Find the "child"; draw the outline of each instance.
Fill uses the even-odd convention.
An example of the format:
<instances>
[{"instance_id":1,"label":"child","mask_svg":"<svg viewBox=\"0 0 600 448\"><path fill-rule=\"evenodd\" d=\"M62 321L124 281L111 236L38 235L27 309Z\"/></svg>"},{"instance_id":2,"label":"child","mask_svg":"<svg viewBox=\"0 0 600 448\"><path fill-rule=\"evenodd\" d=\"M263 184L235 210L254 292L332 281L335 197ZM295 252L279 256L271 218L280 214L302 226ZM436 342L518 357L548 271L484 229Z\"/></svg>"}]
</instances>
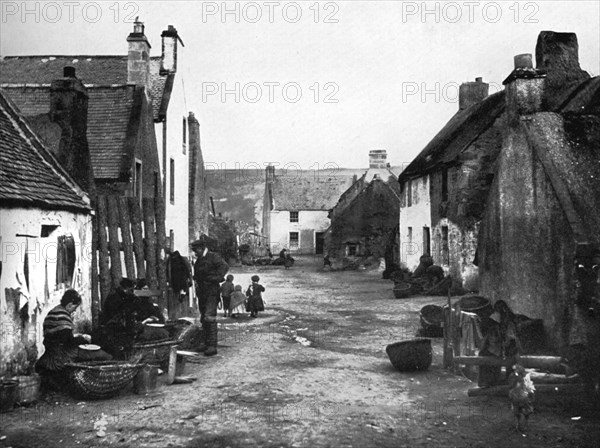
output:
<instances>
[{"instance_id":1,"label":"child","mask_svg":"<svg viewBox=\"0 0 600 448\"><path fill-rule=\"evenodd\" d=\"M246 297L242 291L242 285L235 285L233 293L231 295L230 308L232 313L231 317L236 318L240 313L245 312L244 305L246 301Z\"/></svg>"},{"instance_id":2,"label":"child","mask_svg":"<svg viewBox=\"0 0 600 448\"><path fill-rule=\"evenodd\" d=\"M251 276L252 284L248 288L246 292L246 296L248 297L248 305L247 310L251 313L250 317L257 318L259 311L264 311L264 304L261 293L265 291L264 287L258 283L260 279L258 275Z\"/></svg>"},{"instance_id":3,"label":"child","mask_svg":"<svg viewBox=\"0 0 600 448\"><path fill-rule=\"evenodd\" d=\"M231 295L234 290L233 280L234 276L230 274L226 276L226 281L222 284L220 288L223 305L224 317L231 316L231 310L230 303Z\"/></svg>"}]
</instances>

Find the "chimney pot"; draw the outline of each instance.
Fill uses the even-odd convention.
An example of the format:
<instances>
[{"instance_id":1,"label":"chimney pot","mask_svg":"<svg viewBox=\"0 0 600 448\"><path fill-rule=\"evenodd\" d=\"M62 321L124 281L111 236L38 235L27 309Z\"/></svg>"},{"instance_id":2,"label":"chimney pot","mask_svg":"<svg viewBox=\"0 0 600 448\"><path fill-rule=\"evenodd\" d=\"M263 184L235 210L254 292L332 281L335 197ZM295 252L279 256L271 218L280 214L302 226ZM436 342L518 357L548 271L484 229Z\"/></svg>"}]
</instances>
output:
<instances>
[{"instance_id":1,"label":"chimney pot","mask_svg":"<svg viewBox=\"0 0 600 448\"><path fill-rule=\"evenodd\" d=\"M489 84L482 81L482 77L477 77L474 82L465 82L459 86L459 110L463 110L483 100L488 96L489 90Z\"/></svg>"},{"instance_id":2,"label":"chimney pot","mask_svg":"<svg viewBox=\"0 0 600 448\"><path fill-rule=\"evenodd\" d=\"M144 30L145 28L144 23L139 21L139 17L136 17L136 19L134 23L134 30L133 32L137 34L144 34Z\"/></svg>"},{"instance_id":3,"label":"chimney pot","mask_svg":"<svg viewBox=\"0 0 600 448\"><path fill-rule=\"evenodd\" d=\"M75 67L69 66L65 66L63 69L63 77L66 78L76 78L76 72Z\"/></svg>"},{"instance_id":4,"label":"chimney pot","mask_svg":"<svg viewBox=\"0 0 600 448\"><path fill-rule=\"evenodd\" d=\"M514 68L517 69L533 69L532 54L520 54L515 56L514 57Z\"/></svg>"},{"instance_id":5,"label":"chimney pot","mask_svg":"<svg viewBox=\"0 0 600 448\"><path fill-rule=\"evenodd\" d=\"M475 80L476 82L481 83L482 81L482 77L476 77Z\"/></svg>"}]
</instances>

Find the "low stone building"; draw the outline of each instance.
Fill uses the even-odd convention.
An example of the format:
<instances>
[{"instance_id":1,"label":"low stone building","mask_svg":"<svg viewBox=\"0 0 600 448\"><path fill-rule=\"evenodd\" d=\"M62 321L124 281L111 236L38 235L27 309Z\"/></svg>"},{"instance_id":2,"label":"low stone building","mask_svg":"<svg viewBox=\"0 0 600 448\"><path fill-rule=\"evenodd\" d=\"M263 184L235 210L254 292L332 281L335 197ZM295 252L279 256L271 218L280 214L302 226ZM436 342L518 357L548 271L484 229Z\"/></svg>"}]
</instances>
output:
<instances>
[{"instance_id":1,"label":"low stone building","mask_svg":"<svg viewBox=\"0 0 600 448\"><path fill-rule=\"evenodd\" d=\"M388 263L397 262L397 247L396 237L398 225L400 193L400 187L397 181L397 177L387 162L387 155L385 150L375 150L369 152L369 169L341 195L337 203L329 213L331 224L326 233L326 252L332 257L339 260L343 258L361 258L372 257L376 259L385 258Z\"/></svg>"},{"instance_id":2,"label":"low stone building","mask_svg":"<svg viewBox=\"0 0 600 448\"><path fill-rule=\"evenodd\" d=\"M595 361L600 376L600 149L600 77L591 78L579 65L576 34L544 31L539 36L536 49L537 68L533 68L530 54L515 57L515 69L505 81L506 125L502 128L501 145L479 232L477 260L481 279L481 293L494 300L503 299L515 312L544 320L549 345L557 349L579 344L594 350L587 355Z\"/></svg>"}]
</instances>

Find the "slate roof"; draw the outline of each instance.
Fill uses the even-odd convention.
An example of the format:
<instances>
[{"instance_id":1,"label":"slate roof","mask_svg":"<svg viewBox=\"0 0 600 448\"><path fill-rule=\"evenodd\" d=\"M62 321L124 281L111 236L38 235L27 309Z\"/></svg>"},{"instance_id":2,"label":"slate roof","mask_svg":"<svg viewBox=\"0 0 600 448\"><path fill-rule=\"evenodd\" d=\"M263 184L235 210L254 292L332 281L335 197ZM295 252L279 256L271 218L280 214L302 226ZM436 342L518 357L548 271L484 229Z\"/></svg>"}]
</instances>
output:
<instances>
[{"instance_id":1,"label":"slate roof","mask_svg":"<svg viewBox=\"0 0 600 448\"><path fill-rule=\"evenodd\" d=\"M353 183L353 175L346 176L341 174L337 174L325 177L314 178L317 176L292 174L291 175L276 175L272 188L274 207L275 210L290 210L294 211L307 210L321 210L326 211L332 208L337 202L340 195Z\"/></svg>"},{"instance_id":2,"label":"slate roof","mask_svg":"<svg viewBox=\"0 0 600 448\"><path fill-rule=\"evenodd\" d=\"M492 126L496 119L505 111L505 96L504 91L500 91L471 106L464 110L458 111L424 148L404 171L399 176L400 183L411 178L418 177L436 169L440 165L454 161L458 155L483 133Z\"/></svg>"},{"instance_id":3,"label":"slate roof","mask_svg":"<svg viewBox=\"0 0 600 448\"><path fill-rule=\"evenodd\" d=\"M3 57L0 62L0 82L4 85L9 84L24 85L22 84L49 85L55 79L61 77L65 66L75 66L77 76L88 88L94 86L111 86L127 84L127 56L111 55L88 55L68 56L62 55L46 56L13 56ZM150 78L151 82L150 93L152 100L153 117L156 122L162 118L159 113L165 97L171 93L166 91L168 75L160 75L160 68L161 57L150 57Z\"/></svg>"},{"instance_id":4,"label":"slate roof","mask_svg":"<svg viewBox=\"0 0 600 448\"><path fill-rule=\"evenodd\" d=\"M141 114L143 95L143 89L131 85L88 87L89 100L88 105L88 121L87 134L93 170L95 179L116 179L127 176L135 144L135 138L137 123ZM30 118L49 113L50 103L50 88L45 86L37 86L15 87L3 87L3 91L13 101L24 116Z\"/></svg>"},{"instance_id":5,"label":"slate roof","mask_svg":"<svg viewBox=\"0 0 600 448\"><path fill-rule=\"evenodd\" d=\"M64 170L32 131L13 105L0 90L0 201L3 205L10 204L16 204L20 206L35 206L48 209L67 209L90 210L89 199Z\"/></svg>"}]
</instances>

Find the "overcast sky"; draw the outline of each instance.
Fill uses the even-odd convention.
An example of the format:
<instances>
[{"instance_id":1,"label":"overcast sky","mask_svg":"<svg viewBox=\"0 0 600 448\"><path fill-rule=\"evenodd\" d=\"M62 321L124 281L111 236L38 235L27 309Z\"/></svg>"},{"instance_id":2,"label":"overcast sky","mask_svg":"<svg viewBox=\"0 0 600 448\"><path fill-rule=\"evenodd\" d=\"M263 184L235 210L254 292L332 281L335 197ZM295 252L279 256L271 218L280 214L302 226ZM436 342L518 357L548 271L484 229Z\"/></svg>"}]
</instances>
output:
<instances>
[{"instance_id":1,"label":"overcast sky","mask_svg":"<svg viewBox=\"0 0 600 448\"><path fill-rule=\"evenodd\" d=\"M259 166L268 161L282 165L295 163L306 169L328 166L366 167L369 149L386 149L392 165L408 164L457 110L457 85L480 76L490 84L490 94L502 88L501 82L512 71L514 54L535 53L536 38L541 30L577 32L581 67L595 77L600 74L600 1L486 2L425 2L377 1L295 2L226 2L227 15L221 2L32 2L2 1L0 55L127 54L126 38L137 15L145 24L153 55L160 55L160 32L170 24L176 27L185 45L179 71L184 80L187 106L201 121L202 145L205 161L222 164L226 168ZM231 92L223 97L223 87Z\"/></svg>"}]
</instances>

